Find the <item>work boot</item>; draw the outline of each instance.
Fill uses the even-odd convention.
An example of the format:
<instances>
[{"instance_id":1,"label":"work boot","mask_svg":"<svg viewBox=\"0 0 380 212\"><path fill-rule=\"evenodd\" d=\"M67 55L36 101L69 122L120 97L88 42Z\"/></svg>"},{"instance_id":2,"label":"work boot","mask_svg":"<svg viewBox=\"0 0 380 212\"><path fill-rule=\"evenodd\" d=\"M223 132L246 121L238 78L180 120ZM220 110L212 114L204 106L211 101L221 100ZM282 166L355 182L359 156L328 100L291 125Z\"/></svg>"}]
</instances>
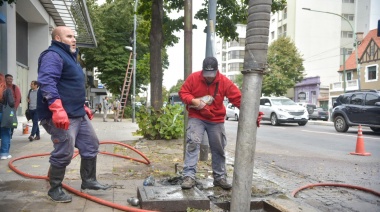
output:
<instances>
[{"instance_id":1,"label":"work boot","mask_svg":"<svg viewBox=\"0 0 380 212\"><path fill-rule=\"evenodd\" d=\"M29 136L28 138L31 143L34 139L33 136Z\"/></svg>"},{"instance_id":2,"label":"work boot","mask_svg":"<svg viewBox=\"0 0 380 212\"><path fill-rule=\"evenodd\" d=\"M103 185L98 182L96 178L96 165L97 157L95 157L91 159L83 159L82 157L81 162L80 173L82 180L81 188L82 190L87 189L94 190L98 190L100 189L105 190L111 187L108 185Z\"/></svg>"},{"instance_id":3,"label":"work boot","mask_svg":"<svg viewBox=\"0 0 380 212\"><path fill-rule=\"evenodd\" d=\"M188 176L185 176L181 185L181 188L184 189L190 189L195 186L196 183L194 179Z\"/></svg>"},{"instance_id":4,"label":"work boot","mask_svg":"<svg viewBox=\"0 0 380 212\"><path fill-rule=\"evenodd\" d=\"M40 136L37 136L33 139L36 140L40 140Z\"/></svg>"},{"instance_id":5,"label":"work boot","mask_svg":"<svg viewBox=\"0 0 380 212\"><path fill-rule=\"evenodd\" d=\"M227 183L227 180L223 178L221 178L217 180L213 180L215 181L213 182L214 186L218 186L225 190L230 190L232 187L232 185Z\"/></svg>"},{"instance_id":6,"label":"work boot","mask_svg":"<svg viewBox=\"0 0 380 212\"><path fill-rule=\"evenodd\" d=\"M62 182L64 178L65 172L66 167L62 168L59 168L51 165L49 169L49 182L51 187L48 192L48 195L53 202L65 203L73 201L71 195L69 195L63 192L62 187Z\"/></svg>"}]
</instances>

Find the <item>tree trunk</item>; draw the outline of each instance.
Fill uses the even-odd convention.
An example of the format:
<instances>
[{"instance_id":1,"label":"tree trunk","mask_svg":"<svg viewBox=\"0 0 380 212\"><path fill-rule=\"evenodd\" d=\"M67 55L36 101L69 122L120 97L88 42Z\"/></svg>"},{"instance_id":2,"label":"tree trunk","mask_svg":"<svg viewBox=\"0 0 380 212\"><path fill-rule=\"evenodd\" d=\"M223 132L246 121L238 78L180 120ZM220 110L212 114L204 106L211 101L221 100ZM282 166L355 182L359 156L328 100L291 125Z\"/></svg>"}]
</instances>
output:
<instances>
[{"instance_id":1,"label":"tree trunk","mask_svg":"<svg viewBox=\"0 0 380 212\"><path fill-rule=\"evenodd\" d=\"M159 110L162 106L163 102L162 95L162 87L163 77L162 62L161 53L163 41L163 0L152 0L152 15L150 37L150 68L151 68L150 72L151 92L151 104L155 110Z\"/></svg>"}]
</instances>

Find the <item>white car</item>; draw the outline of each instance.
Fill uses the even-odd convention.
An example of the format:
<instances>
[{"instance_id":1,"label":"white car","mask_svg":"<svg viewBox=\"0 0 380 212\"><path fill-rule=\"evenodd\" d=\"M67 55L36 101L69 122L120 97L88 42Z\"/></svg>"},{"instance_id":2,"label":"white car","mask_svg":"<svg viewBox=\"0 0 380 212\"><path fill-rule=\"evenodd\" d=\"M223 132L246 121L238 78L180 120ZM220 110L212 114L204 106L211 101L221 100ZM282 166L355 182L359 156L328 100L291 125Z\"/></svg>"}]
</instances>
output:
<instances>
[{"instance_id":1,"label":"white car","mask_svg":"<svg viewBox=\"0 0 380 212\"><path fill-rule=\"evenodd\" d=\"M228 120L230 118L234 118L237 122L239 119L239 114L240 110L236 107L230 103L228 103L226 107L226 115L225 119Z\"/></svg>"},{"instance_id":2,"label":"white car","mask_svg":"<svg viewBox=\"0 0 380 212\"><path fill-rule=\"evenodd\" d=\"M292 100L286 97L260 97L260 111L264 113L263 120L270 121L273 126L279 125L283 123L298 123L298 125L303 126L307 124L308 120L308 112L306 108L301 106L297 104Z\"/></svg>"}]
</instances>

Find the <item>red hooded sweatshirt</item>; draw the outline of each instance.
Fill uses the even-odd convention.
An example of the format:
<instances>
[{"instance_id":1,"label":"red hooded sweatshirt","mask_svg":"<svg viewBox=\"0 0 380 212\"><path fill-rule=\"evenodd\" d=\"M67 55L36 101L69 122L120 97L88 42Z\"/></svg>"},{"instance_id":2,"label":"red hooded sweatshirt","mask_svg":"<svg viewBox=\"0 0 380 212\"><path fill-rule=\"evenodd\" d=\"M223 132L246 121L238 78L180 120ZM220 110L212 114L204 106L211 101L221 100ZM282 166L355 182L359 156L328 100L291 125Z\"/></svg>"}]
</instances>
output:
<instances>
[{"instance_id":1,"label":"red hooded sweatshirt","mask_svg":"<svg viewBox=\"0 0 380 212\"><path fill-rule=\"evenodd\" d=\"M206 79L202 76L202 71L198 71L193 73L186 79L179 92L179 96L186 105L188 112L188 116L191 118L195 118L207 121L219 123L223 123L225 119L226 109L223 103L224 97L227 97L230 102L237 107L240 108L241 97L241 93L237 86L229 79L218 71L216 76L214 80L211 84L207 84ZM199 111L193 108L188 108L191 103L192 99L202 97L208 95L214 96L214 100L210 106L210 110L216 117L210 119L205 117L201 115Z\"/></svg>"}]
</instances>

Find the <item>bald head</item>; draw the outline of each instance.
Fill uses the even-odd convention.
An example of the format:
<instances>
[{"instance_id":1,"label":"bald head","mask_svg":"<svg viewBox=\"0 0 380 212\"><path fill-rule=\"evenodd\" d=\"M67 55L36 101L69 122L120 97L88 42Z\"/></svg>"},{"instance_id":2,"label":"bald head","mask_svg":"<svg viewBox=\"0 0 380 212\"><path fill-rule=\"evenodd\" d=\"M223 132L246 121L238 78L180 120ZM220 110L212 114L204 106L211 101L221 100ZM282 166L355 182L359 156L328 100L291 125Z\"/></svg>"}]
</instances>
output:
<instances>
[{"instance_id":1,"label":"bald head","mask_svg":"<svg viewBox=\"0 0 380 212\"><path fill-rule=\"evenodd\" d=\"M70 49L72 53L75 53L76 51L76 41L74 33L72 29L68 27L64 26L57 26L52 32L52 39L56 41L64 43L70 46Z\"/></svg>"}]
</instances>

